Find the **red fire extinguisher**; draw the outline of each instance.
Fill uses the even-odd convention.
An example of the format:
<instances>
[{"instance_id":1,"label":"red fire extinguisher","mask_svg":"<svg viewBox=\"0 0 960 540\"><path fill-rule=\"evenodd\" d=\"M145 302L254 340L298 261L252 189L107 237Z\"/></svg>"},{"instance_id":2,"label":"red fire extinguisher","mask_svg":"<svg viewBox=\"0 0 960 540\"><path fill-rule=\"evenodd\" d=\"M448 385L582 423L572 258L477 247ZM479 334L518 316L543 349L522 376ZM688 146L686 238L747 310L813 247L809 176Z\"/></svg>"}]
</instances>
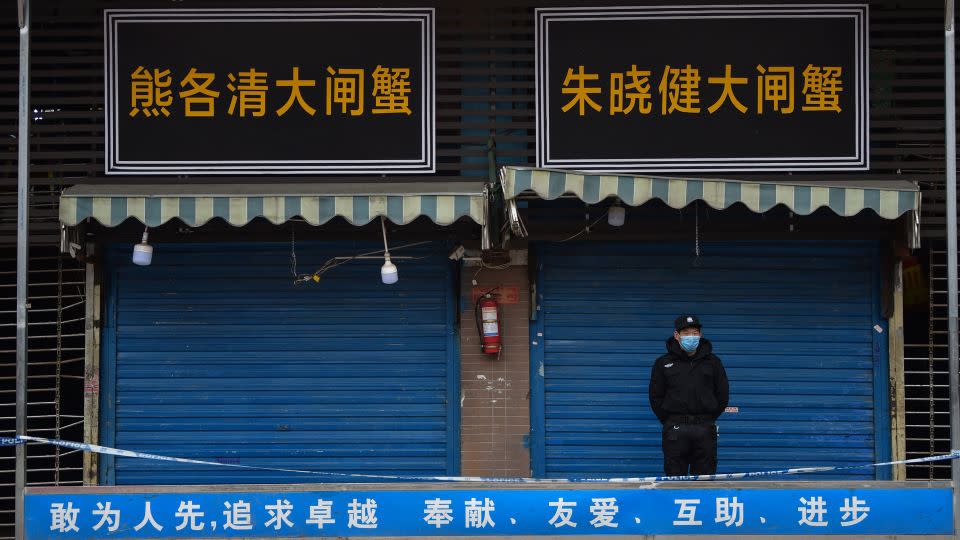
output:
<instances>
[{"instance_id":1,"label":"red fire extinguisher","mask_svg":"<svg viewBox=\"0 0 960 540\"><path fill-rule=\"evenodd\" d=\"M479 298L476 305L476 314L478 329L481 339L481 347L483 352L487 354L496 354L500 352L501 348L501 338L499 318L499 308L497 300L488 292Z\"/></svg>"}]
</instances>

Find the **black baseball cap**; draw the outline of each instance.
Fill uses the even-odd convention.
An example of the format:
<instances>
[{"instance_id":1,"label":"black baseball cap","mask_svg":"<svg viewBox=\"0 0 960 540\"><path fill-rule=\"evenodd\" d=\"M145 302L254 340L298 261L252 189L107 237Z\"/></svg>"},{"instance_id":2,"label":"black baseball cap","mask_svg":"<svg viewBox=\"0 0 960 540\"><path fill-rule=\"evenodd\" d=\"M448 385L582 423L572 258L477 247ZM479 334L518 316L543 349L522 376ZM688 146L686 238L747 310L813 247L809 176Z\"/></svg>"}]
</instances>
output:
<instances>
[{"instance_id":1,"label":"black baseball cap","mask_svg":"<svg viewBox=\"0 0 960 540\"><path fill-rule=\"evenodd\" d=\"M697 316L693 315L682 315L677 317L675 321L675 331L679 332L684 329L690 327L703 328Z\"/></svg>"}]
</instances>

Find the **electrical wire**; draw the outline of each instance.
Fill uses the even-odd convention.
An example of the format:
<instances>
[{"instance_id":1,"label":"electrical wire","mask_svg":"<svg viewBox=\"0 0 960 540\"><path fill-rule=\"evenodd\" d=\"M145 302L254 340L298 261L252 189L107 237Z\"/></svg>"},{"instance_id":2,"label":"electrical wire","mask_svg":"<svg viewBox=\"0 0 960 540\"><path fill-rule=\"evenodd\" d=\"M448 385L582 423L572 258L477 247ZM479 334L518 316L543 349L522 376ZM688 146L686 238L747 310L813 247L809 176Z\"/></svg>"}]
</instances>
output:
<instances>
[{"instance_id":1,"label":"electrical wire","mask_svg":"<svg viewBox=\"0 0 960 540\"><path fill-rule=\"evenodd\" d=\"M296 256L295 245L295 225L291 223L291 271L295 281L295 284L298 277L297 260Z\"/></svg>"},{"instance_id":2,"label":"electrical wire","mask_svg":"<svg viewBox=\"0 0 960 540\"><path fill-rule=\"evenodd\" d=\"M582 235L587 232L595 225L601 221L610 212L607 210L591 223L585 227L580 231L569 237L563 240L555 241L555 243L563 243L574 239Z\"/></svg>"},{"instance_id":3,"label":"electrical wire","mask_svg":"<svg viewBox=\"0 0 960 540\"><path fill-rule=\"evenodd\" d=\"M697 259L699 259L701 255L700 236L699 213L699 200L695 204L695 254Z\"/></svg>"},{"instance_id":4,"label":"electrical wire","mask_svg":"<svg viewBox=\"0 0 960 540\"><path fill-rule=\"evenodd\" d=\"M310 281L319 282L320 278L327 272L335 268L359 258L364 257L383 254L386 250L376 250L350 256L338 257L333 257L329 259L316 271L311 274L303 274L295 276L294 284L302 284ZM409 243L394 247L394 251L426 244L431 243L431 241L421 241L419 242ZM429 255L414 257L411 256L402 258L405 260L418 260L427 258Z\"/></svg>"},{"instance_id":5,"label":"electrical wire","mask_svg":"<svg viewBox=\"0 0 960 540\"><path fill-rule=\"evenodd\" d=\"M385 225L385 217L381 214L381 227L383 235L384 249L385 256L389 257L389 250L387 241L387 237Z\"/></svg>"},{"instance_id":6,"label":"electrical wire","mask_svg":"<svg viewBox=\"0 0 960 540\"><path fill-rule=\"evenodd\" d=\"M484 269L495 270L502 270L509 269L513 264L509 262L499 265L489 265L485 263L481 258L479 262L478 268L474 275L473 274L472 282L475 282L477 278Z\"/></svg>"}]
</instances>

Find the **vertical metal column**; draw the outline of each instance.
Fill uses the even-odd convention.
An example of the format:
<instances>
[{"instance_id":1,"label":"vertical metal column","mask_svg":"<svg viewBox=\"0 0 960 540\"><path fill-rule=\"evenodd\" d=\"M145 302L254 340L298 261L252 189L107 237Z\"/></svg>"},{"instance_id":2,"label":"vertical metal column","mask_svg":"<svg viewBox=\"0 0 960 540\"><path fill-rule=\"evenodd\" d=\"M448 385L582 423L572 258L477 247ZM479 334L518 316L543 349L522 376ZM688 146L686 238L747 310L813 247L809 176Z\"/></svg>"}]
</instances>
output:
<instances>
[{"instance_id":1,"label":"vertical metal column","mask_svg":"<svg viewBox=\"0 0 960 540\"><path fill-rule=\"evenodd\" d=\"M947 223L946 234L947 240L948 328L948 338L950 402L951 450L960 449L960 363L958 357L957 217L956 121L955 56L954 0L945 0L945 127ZM952 459L951 472L953 491L954 535L960 534L960 494L957 489L960 484L960 461Z\"/></svg>"},{"instance_id":2,"label":"vertical metal column","mask_svg":"<svg viewBox=\"0 0 960 540\"><path fill-rule=\"evenodd\" d=\"M19 46L18 153L17 267L16 340L16 431L18 435L26 435L27 405L27 306L29 207L28 201L29 181L29 156L30 90L29 86L30 68L30 15L29 0L18 0ZM16 445L15 491L15 535L17 540L24 539L24 505L23 492L26 481L26 446Z\"/></svg>"}]
</instances>

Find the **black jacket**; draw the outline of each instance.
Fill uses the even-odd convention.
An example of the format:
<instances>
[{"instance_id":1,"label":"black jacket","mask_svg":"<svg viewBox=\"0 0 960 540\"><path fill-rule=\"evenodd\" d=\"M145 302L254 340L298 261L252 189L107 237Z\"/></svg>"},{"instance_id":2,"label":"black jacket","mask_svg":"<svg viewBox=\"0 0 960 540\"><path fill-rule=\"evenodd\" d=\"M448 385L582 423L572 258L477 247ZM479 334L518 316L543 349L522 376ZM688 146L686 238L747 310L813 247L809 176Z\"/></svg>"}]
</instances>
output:
<instances>
[{"instance_id":1,"label":"black jacket","mask_svg":"<svg viewBox=\"0 0 960 540\"><path fill-rule=\"evenodd\" d=\"M695 354L691 356L686 353L672 336L666 343L667 353L661 356L655 361L652 371L649 388L649 396L651 407L662 424L672 415L687 415L708 416L714 419L718 418L727 407L729 396L729 386L727 376L720 359L712 353L712 344L706 338L701 338L699 346Z\"/></svg>"}]
</instances>

